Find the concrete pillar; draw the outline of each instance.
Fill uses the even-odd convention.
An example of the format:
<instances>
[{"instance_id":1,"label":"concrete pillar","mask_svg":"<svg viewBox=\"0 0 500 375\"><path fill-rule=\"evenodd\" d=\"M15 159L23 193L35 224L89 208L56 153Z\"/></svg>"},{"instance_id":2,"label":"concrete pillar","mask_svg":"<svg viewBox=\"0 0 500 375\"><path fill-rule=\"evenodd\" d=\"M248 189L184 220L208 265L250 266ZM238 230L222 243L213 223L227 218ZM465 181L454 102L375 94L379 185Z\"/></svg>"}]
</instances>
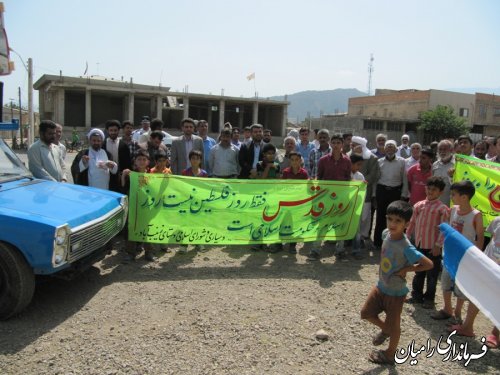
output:
<instances>
[{"instance_id":1,"label":"concrete pillar","mask_svg":"<svg viewBox=\"0 0 500 375\"><path fill-rule=\"evenodd\" d=\"M56 100L55 107L56 111L54 112L56 113L55 118L55 122L64 125L65 100L65 90L61 88L57 90Z\"/></svg>"},{"instance_id":2,"label":"concrete pillar","mask_svg":"<svg viewBox=\"0 0 500 375\"><path fill-rule=\"evenodd\" d=\"M128 96L128 102L127 109L128 111L127 116L127 120L134 122L134 93L129 93Z\"/></svg>"},{"instance_id":3,"label":"concrete pillar","mask_svg":"<svg viewBox=\"0 0 500 375\"><path fill-rule=\"evenodd\" d=\"M158 95L156 98L156 118L162 119L163 101L163 100L162 96Z\"/></svg>"},{"instance_id":4,"label":"concrete pillar","mask_svg":"<svg viewBox=\"0 0 500 375\"><path fill-rule=\"evenodd\" d=\"M252 122L252 124L254 124L258 123L259 119L258 120L259 104L258 102L254 102L253 105Z\"/></svg>"},{"instance_id":5,"label":"concrete pillar","mask_svg":"<svg viewBox=\"0 0 500 375\"><path fill-rule=\"evenodd\" d=\"M187 96L183 98L183 117L185 118L189 117L189 96L188 98Z\"/></svg>"},{"instance_id":6,"label":"concrete pillar","mask_svg":"<svg viewBox=\"0 0 500 375\"><path fill-rule=\"evenodd\" d=\"M214 131L212 129L212 104L208 105L207 116L207 120L209 127L208 131L210 132Z\"/></svg>"},{"instance_id":7,"label":"concrete pillar","mask_svg":"<svg viewBox=\"0 0 500 375\"><path fill-rule=\"evenodd\" d=\"M88 130L92 127L91 110L92 103L91 100L91 96L92 92L91 89L86 89L85 96L85 126Z\"/></svg>"},{"instance_id":8,"label":"concrete pillar","mask_svg":"<svg viewBox=\"0 0 500 375\"><path fill-rule=\"evenodd\" d=\"M238 119L238 126L241 130L241 134L242 132L243 127L244 113L244 106L239 106Z\"/></svg>"},{"instance_id":9,"label":"concrete pillar","mask_svg":"<svg viewBox=\"0 0 500 375\"><path fill-rule=\"evenodd\" d=\"M222 131L225 121L224 122L225 116L225 102L224 100L220 100L219 107L219 118L218 131L219 133Z\"/></svg>"},{"instance_id":10,"label":"concrete pillar","mask_svg":"<svg viewBox=\"0 0 500 375\"><path fill-rule=\"evenodd\" d=\"M284 105L283 108L282 117L281 132L282 136L284 136L286 135L287 119L288 114L287 111L287 105ZM286 96L285 99L286 101Z\"/></svg>"}]
</instances>

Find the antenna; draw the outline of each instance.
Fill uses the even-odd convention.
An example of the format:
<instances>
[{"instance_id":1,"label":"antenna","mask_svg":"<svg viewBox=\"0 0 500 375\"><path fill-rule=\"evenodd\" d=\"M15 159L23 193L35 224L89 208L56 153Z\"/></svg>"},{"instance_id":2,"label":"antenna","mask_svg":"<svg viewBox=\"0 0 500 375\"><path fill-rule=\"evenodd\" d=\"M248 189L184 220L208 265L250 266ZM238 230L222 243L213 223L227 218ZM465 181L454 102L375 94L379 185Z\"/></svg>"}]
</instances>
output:
<instances>
[{"instance_id":1,"label":"antenna","mask_svg":"<svg viewBox=\"0 0 500 375\"><path fill-rule=\"evenodd\" d=\"M372 75L374 71L373 63L374 59L373 54L372 52L370 55L370 61L368 67L369 78L368 81L368 96L372 95L371 94L372 80Z\"/></svg>"}]
</instances>

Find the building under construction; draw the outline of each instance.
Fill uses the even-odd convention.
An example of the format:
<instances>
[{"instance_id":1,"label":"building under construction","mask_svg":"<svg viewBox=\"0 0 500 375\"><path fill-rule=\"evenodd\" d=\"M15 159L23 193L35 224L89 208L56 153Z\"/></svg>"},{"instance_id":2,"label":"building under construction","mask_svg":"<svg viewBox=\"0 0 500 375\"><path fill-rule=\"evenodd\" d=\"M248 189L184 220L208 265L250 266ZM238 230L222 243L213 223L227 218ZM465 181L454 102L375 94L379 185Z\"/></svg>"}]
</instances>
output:
<instances>
[{"instance_id":1,"label":"building under construction","mask_svg":"<svg viewBox=\"0 0 500 375\"><path fill-rule=\"evenodd\" d=\"M33 85L39 92L39 110L41 119L49 119L66 126L81 128L102 127L108 119L131 120L138 125L141 117L147 115L153 118L161 118L165 124L165 128L179 129L182 118L205 119L210 125L210 132L217 133L222 129L225 122L229 122L234 126L241 128L255 123L259 123L272 130L273 136L283 136L285 132L288 102L271 100L259 98L249 98L199 94L184 92L173 92L167 87L136 84L132 80L128 82L98 77L71 77L59 75L44 75Z\"/></svg>"}]
</instances>

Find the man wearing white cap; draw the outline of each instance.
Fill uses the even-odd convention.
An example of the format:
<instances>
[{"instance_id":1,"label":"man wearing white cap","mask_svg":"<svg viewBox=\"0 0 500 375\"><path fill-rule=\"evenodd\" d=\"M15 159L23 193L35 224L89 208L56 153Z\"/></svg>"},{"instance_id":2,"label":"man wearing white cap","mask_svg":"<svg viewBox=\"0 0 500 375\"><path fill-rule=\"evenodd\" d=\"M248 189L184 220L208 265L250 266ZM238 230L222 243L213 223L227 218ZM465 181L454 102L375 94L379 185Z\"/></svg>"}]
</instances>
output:
<instances>
[{"instance_id":1,"label":"man wearing white cap","mask_svg":"<svg viewBox=\"0 0 500 375\"><path fill-rule=\"evenodd\" d=\"M408 197L408 184L405 169L405 160L401 157L396 156L397 146L396 141L392 140L388 140L385 144L385 157L378 160L380 171L380 177L377 183L375 191L377 209L375 230L374 235L374 245L379 249L382 244L382 233L386 226L386 212L388 205L394 201Z\"/></svg>"},{"instance_id":2,"label":"man wearing white cap","mask_svg":"<svg viewBox=\"0 0 500 375\"><path fill-rule=\"evenodd\" d=\"M116 174L118 170L118 166L116 162L113 161L110 153L101 148L104 138L104 134L102 130L93 127L88 134L89 143L91 147L80 152L75 159L78 163L78 173L76 177L75 183L108 190L109 189L110 173ZM72 172L74 171L76 162L72 167Z\"/></svg>"},{"instance_id":3,"label":"man wearing white cap","mask_svg":"<svg viewBox=\"0 0 500 375\"><path fill-rule=\"evenodd\" d=\"M360 233L364 242L369 242L370 238L371 218L371 204L374 193L374 188L380 177L380 170L377 156L370 151L367 147L367 141L365 138L358 136L353 136L351 140L351 150L348 154L354 153L362 155L364 161L360 171L367 183L367 188L365 202L360 223Z\"/></svg>"},{"instance_id":4,"label":"man wearing white cap","mask_svg":"<svg viewBox=\"0 0 500 375\"><path fill-rule=\"evenodd\" d=\"M141 142L141 139L140 141L142 135L147 135L151 132L150 125L150 120L149 116L143 116L141 122L141 129L138 129L132 132L132 140L138 143ZM143 140L142 140L143 143L145 141Z\"/></svg>"},{"instance_id":5,"label":"man wearing white cap","mask_svg":"<svg viewBox=\"0 0 500 375\"><path fill-rule=\"evenodd\" d=\"M398 148L397 151L396 156L401 157L405 159L410 157L411 154L409 142L409 135L405 134L401 137L401 144Z\"/></svg>"}]
</instances>

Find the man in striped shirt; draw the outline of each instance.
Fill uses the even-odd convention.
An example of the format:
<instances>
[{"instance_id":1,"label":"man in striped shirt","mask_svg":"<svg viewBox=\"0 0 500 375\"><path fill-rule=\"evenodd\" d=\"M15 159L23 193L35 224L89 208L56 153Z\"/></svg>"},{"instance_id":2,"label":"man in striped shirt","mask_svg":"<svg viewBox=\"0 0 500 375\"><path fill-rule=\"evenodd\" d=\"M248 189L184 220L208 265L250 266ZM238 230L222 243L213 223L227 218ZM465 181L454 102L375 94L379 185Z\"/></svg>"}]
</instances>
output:
<instances>
[{"instance_id":1,"label":"man in striped shirt","mask_svg":"<svg viewBox=\"0 0 500 375\"><path fill-rule=\"evenodd\" d=\"M439 230L439 224L449 221L450 211L448 207L439 199L446 185L442 177L433 176L428 179L425 187L426 193L426 199L415 204L413 214L406 233L409 239L414 234L414 244L420 252L432 260L434 267L428 271L416 272L412 284L412 297L409 302L418 303L423 303L423 308L433 308L436 290L437 281L441 266L441 250L443 243L443 236ZM425 293L423 292L424 284L427 278L427 288Z\"/></svg>"}]
</instances>

